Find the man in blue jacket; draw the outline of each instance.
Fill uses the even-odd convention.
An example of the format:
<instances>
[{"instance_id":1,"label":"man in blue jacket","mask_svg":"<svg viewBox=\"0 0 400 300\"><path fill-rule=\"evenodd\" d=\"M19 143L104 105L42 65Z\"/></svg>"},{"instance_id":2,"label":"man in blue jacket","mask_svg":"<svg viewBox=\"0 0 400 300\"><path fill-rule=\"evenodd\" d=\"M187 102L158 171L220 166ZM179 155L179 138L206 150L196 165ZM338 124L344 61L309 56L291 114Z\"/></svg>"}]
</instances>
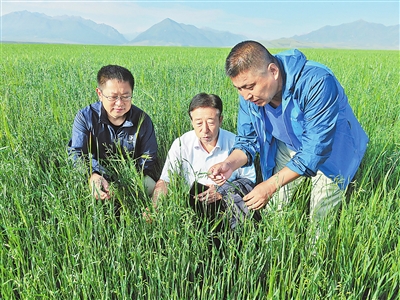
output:
<instances>
[{"instance_id":1,"label":"man in blue jacket","mask_svg":"<svg viewBox=\"0 0 400 300\"><path fill-rule=\"evenodd\" d=\"M140 109L132 104L132 96L134 85L134 77L128 69L117 65L103 66L98 72L97 79L98 86L96 91L99 101L84 108L78 112L75 118L72 130L72 137L68 145L68 151L76 162L81 161L86 164L89 175L89 181L96 199L107 199L111 197L109 189L110 180L116 180L107 167L111 158L126 157L130 157L135 160L137 169L144 175L144 184L150 196L155 186L155 168L158 147L153 124L149 116Z\"/></svg>"},{"instance_id":2,"label":"man in blue jacket","mask_svg":"<svg viewBox=\"0 0 400 300\"><path fill-rule=\"evenodd\" d=\"M313 220L321 220L332 210L339 207L343 194L356 172L366 150L368 138L354 115L343 89L333 74L326 66L307 60L303 53L297 50L286 51L274 56L260 43L253 41L245 41L236 45L231 51L226 59L225 70L239 94L238 132L235 143L227 159L209 168L210 176L217 184L223 183L236 168L252 164L258 152L260 156L260 163L263 179L254 189L243 198L249 209L257 210L268 204L280 207L290 201L296 187L304 177L312 177L312 187L310 205L310 215Z\"/></svg>"}]
</instances>

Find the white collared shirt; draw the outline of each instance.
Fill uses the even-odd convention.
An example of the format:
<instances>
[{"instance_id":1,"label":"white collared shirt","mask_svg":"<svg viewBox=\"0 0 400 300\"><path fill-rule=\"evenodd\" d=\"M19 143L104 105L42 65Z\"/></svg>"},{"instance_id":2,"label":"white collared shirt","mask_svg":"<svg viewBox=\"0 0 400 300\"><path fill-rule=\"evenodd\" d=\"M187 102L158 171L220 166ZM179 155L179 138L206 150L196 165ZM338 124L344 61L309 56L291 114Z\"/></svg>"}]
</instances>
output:
<instances>
[{"instance_id":1,"label":"white collared shirt","mask_svg":"<svg viewBox=\"0 0 400 300\"><path fill-rule=\"evenodd\" d=\"M187 132L173 142L167 156L160 178L166 182L170 182L169 172L176 172L185 177L186 182L190 185L196 180L203 184L213 184L214 182L208 178L207 173L210 167L217 163L224 161L228 156L228 154L235 141L235 134L220 128L217 143L213 150L209 153L204 149L196 135L194 130ZM238 178L246 178L255 183L256 181L256 174L254 166L236 169L228 180L232 181Z\"/></svg>"}]
</instances>

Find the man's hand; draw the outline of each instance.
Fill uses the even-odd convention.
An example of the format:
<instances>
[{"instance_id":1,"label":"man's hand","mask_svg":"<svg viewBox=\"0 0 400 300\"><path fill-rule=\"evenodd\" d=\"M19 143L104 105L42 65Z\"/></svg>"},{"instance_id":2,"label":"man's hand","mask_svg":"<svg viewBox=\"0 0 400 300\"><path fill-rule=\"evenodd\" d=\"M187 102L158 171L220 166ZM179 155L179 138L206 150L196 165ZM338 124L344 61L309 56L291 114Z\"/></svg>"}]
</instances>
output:
<instances>
[{"instance_id":1,"label":"man's hand","mask_svg":"<svg viewBox=\"0 0 400 300\"><path fill-rule=\"evenodd\" d=\"M110 199L111 195L109 189L109 184L107 180L103 177L97 173L93 173L90 178L89 181L90 186L92 191L92 195L98 200L103 200Z\"/></svg>"},{"instance_id":2,"label":"man's hand","mask_svg":"<svg viewBox=\"0 0 400 300\"><path fill-rule=\"evenodd\" d=\"M154 221L153 220L152 216L154 212L157 212L157 204L160 198L164 197L167 195L168 191L168 185L169 183L161 179L159 179L155 185L155 186L152 197L152 209L148 207L146 207L145 211L142 213L143 217L147 223L151 223Z\"/></svg>"},{"instance_id":3,"label":"man's hand","mask_svg":"<svg viewBox=\"0 0 400 300\"><path fill-rule=\"evenodd\" d=\"M247 206L250 210L256 210L260 209L266 205L272 197L275 192L276 192L277 188L275 184L271 184L267 181L265 181L255 186L255 188L249 193L243 197L243 200Z\"/></svg>"},{"instance_id":4,"label":"man's hand","mask_svg":"<svg viewBox=\"0 0 400 300\"><path fill-rule=\"evenodd\" d=\"M208 177L213 180L216 184L220 186L224 184L231 176L234 171L247 163L247 157L245 153L241 150L235 149L228 157L225 161L214 165L209 169L208 173Z\"/></svg>"},{"instance_id":5,"label":"man's hand","mask_svg":"<svg viewBox=\"0 0 400 300\"><path fill-rule=\"evenodd\" d=\"M200 193L196 196L199 201L207 201L208 204L213 203L222 199L222 195L216 191L217 189L216 185L210 184L206 186L210 187L205 191L201 193Z\"/></svg>"},{"instance_id":6,"label":"man's hand","mask_svg":"<svg viewBox=\"0 0 400 300\"><path fill-rule=\"evenodd\" d=\"M229 163L225 162L221 162L221 163L216 164L211 167L208 172L208 177L213 180L216 184L220 186L224 184L230 177L234 171L231 167Z\"/></svg>"},{"instance_id":7,"label":"man's hand","mask_svg":"<svg viewBox=\"0 0 400 300\"><path fill-rule=\"evenodd\" d=\"M253 210L257 210L265 206L269 201L277 190L282 187L296 179L300 177L300 175L285 166L284 168L265 181L259 184L249 193L243 198L248 208Z\"/></svg>"},{"instance_id":8,"label":"man's hand","mask_svg":"<svg viewBox=\"0 0 400 300\"><path fill-rule=\"evenodd\" d=\"M146 207L144 212L142 214L143 217L146 222L150 224L153 222L152 213L148 207Z\"/></svg>"}]
</instances>

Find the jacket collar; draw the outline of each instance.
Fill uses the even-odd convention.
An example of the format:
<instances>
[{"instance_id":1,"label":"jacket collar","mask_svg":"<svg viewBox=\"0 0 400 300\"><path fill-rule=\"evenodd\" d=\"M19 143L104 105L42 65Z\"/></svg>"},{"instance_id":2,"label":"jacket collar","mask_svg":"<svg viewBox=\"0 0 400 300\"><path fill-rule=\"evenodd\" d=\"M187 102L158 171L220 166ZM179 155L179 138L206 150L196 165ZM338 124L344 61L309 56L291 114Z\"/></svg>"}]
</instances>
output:
<instances>
[{"instance_id":1,"label":"jacket collar","mask_svg":"<svg viewBox=\"0 0 400 300\"><path fill-rule=\"evenodd\" d=\"M303 53L296 49L284 51L274 55L278 60L282 74L283 81L282 86L282 100L283 110L286 108L287 104L286 100L290 99L294 92L296 84L300 77L303 69L307 61L306 57Z\"/></svg>"}]
</instances>

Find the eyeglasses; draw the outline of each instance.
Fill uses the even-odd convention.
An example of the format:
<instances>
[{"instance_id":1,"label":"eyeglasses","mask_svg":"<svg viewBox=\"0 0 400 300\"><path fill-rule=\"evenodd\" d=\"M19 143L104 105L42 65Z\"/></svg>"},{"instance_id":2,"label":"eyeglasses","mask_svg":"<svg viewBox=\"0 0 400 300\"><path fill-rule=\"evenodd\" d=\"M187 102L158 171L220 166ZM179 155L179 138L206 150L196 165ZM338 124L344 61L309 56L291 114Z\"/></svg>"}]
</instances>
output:
<instances>
[{"instance_id":1,"label":"eyeglasses","mask_svg":"<svg viewBox=\"0 0 400 300\"><path fill-rule=\"evenodd\" d=\"M107 100L111 102L115 102L119 99L124 102L127 102L132 100L132 95L130 96L108 96L104 95L103 91L101 90L100 90L102 94Z\"/></svg>"}]
</instances>

